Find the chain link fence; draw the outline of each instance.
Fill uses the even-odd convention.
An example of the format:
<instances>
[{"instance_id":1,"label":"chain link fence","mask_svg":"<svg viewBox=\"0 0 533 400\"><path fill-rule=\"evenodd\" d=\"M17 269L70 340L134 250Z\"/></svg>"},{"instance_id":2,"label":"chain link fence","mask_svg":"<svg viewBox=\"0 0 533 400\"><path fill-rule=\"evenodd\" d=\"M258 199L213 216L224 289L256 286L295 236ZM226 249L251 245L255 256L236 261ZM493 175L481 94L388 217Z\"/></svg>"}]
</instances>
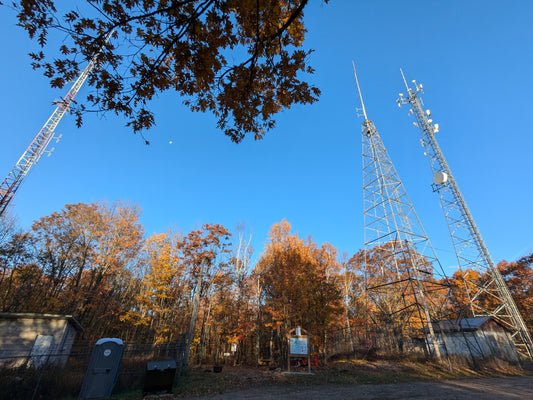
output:
<instances>
[{"instance_id":1,"label":"chain link fence","mask_svg":"<svg viewBox=\"0 0 533 400\"><path fill-rule=\"evenodd\" d=\"M424 357L424 351L425 343L423 338L410 337L399 331L392 325L383 324L382 326L371 325L361 328L345 328L336 330L328 333L327 350L327 358L331 360L345 358L370 359L378 357L392 357L408 353L417 356Z\"/></svg>"},{"instance_id":2,"label":"chain link fence","mask_svg":"<svg viewBox=\"0 0 533 400\"><path fill-rule=\"evenodd\" d=\"M51 361L58 358L53 349L46 356L46 360L41 359L36 362L35 356L15 357L5 357L0 360L0 399L48 400L77 399L89 364L94 345L88 344L78 344L72 348L71 352L64 364ZM177 342L165 343L157 345L149 344L125 343L123 353L113 394L141 391L143 387L147 363L151 361L168 360L175 360L178 367L175 381L175 385L180 375L185 345L184 336Z\"/></svg>"}]
</instances>

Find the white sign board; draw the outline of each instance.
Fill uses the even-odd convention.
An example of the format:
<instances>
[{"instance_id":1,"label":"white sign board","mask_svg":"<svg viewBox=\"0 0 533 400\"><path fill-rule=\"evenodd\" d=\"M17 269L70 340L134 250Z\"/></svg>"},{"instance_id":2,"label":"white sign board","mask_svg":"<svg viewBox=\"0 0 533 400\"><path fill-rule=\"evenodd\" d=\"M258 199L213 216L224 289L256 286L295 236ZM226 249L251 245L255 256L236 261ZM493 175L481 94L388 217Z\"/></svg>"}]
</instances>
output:
<instances>
[{"instance_id":1,"label":"white sign board","mask_svg":"<svg viewBox=\"0 0 533 400\"><path fill-rule=\"evenodd\" d=\"M308 341L307 337L299 338L291 337L290 340L290 354L293 355L307 355L308 353Z\"/></svg>"}]
</instances>

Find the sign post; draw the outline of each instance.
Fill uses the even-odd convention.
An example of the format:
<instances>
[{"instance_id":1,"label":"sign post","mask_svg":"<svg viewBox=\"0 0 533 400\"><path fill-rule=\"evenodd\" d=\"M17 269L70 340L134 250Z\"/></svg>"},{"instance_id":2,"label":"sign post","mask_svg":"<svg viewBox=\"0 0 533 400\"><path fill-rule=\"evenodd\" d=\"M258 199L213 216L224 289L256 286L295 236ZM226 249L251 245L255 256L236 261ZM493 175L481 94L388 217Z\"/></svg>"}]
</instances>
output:
<instances>
[{"instance_id":1,"label":"sign post","mask_svg":"<svg viewBox=\"0 0 533 400\"><path fill-rule=\"evenodd\" d=\"M298 327L291 330L287 335L288 342L289 346L288 365L288 372L292 371L291 370L291 359L294 358L303 359L307 359L308 372L311 373L311 364L309 348L309 341L308 343L309 336L306 331Z\"/></svg>"}]
</instances>

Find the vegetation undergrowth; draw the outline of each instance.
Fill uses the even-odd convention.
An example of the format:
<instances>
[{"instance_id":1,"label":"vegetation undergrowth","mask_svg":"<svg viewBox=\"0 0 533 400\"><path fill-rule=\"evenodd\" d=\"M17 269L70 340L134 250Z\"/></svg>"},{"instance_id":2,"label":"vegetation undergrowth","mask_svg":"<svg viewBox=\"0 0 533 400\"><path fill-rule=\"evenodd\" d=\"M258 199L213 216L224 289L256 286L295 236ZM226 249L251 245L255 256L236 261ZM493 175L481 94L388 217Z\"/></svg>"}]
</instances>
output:
<instances>
[{"instance_id":1,"label":"vegetation undergrowth","mask_svg":"<svg viewBox=\"0 0 533 400\"><path fill-rule=\"evenodd\" d=\"M385 384L414 381L429 380L448 380L452 379L531 375L533 371L528 371L516 366L501 362L491 361L478 365L476 371L466 363L454 360L452 369L447 362L401 360L380 360L376 361L354 360L338 360L327 365L313 368L313 375L295 375L285 374L279 369L244 367L233 367L225 366L222 372L217 374L212 372L209 368L190 368L174 389L177 398L191 396L215 394L261 386L280 385L302 385L306 386L315 385L342 384Z\"/></svg>"},{"instance_id":2,"label":"vegetation undergrowth","mask_svg":"<svg viewBox=\"0 0 533 400\"><path fill-rule=\"evenodd\" d=\"M385 359L371 360L352 359L348 358L331 361L325 366L313 367L313 375L293 375L284 373L280 368L266 367L253 367L224 365L220 373L214 373L212 367L192 367L183 373L169 398L181 398L191 396L208 395L253 388L280 385L299 385L303 386L341 384L351 385L372 384L386 384L415 381L442 380L533 375L533 363L526 363L521 367L498 361L487 361L474 366L464 360L456 359L449 363L429 360L402 357ZM37 383L35 374L23 367L8 369L4 369L0 381L0 398L20 399L31 398ZM72 400L76 398L81 384L75 376L69 376L65 379L65 374L49 369L42 377L36 399L52 399ZM122 378L117 381L112 399L117 400L130 400L143 399L142 390L142 379L126 379Z\"/></svg>"}]
</instances>

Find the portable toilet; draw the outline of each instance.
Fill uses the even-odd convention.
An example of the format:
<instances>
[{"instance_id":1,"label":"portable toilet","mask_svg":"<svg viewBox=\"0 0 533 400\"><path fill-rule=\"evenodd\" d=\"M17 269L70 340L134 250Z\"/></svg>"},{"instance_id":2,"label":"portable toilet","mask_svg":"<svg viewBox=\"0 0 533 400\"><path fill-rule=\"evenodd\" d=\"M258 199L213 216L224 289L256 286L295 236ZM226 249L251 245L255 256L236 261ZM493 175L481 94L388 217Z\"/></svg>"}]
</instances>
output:
<instances>
[{"instance_id":1,"label":"portable toilet","mask_svg":"<svg viewBox=\"0 0 533 400\"><path fill-rule=\"evenodd\" d=\"M123 340L116 338L102 338L96 342L94 349L92 353L88 369L85 376L79 396L79 400L100 399L109 399L116 381L119 364L121 360L123 352Z\"/></svg>"}]
</instances>

